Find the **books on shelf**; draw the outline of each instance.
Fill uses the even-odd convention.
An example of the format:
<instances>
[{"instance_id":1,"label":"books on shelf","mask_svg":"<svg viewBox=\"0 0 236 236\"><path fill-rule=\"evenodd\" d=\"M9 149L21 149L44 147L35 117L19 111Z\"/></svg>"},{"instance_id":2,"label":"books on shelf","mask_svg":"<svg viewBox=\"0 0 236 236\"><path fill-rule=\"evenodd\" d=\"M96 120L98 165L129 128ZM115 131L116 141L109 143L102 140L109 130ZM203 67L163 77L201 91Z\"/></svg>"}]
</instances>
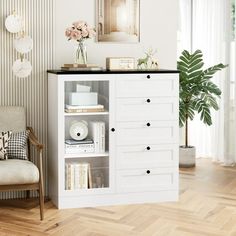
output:
<instances>
[{"instance_id":1,"label":"books on shelf","mask_svg":"<svg viewBox=\"0 0 236 236\"><path fill-rule=\"evenodd\" d=\"M67 105L66 103L65 108L65 112L68 113L78 113L99 112L103 112L105 111L104 106L105 105L97 104L99 105L83 106L79 106Z\"/></svg>"},{"instance_id":2,"label":"books on shelf","mask_svg":"<svg viewBox=\"0 0 236 236\"><path fill-rule=\"evenodd\" d=\"M69 144L65 143L65 153L67 154L71 154L88 153L94 153L95 151L95 147L94 143L89 143L73 144Z\"/></svg>"},{"instance_id":3,"label":"books on shelf","mask_svg":"<svg viewBox=\"0 0 236 236\"><path fill-rule=\"evenodd\" d=\"M71 145L86 144L92 144L93 142L93 140L91 139L78 140L70 139L66 139L65 142L66 144Z\"/></svg>"},{"instance_id":4,"label":"books on shelf","mask_svg":"<svg viewBox=\"0 0 236 236\"><path fill-rule=\"evenodd\" d=\"M69 162L65 164L65 189L68 190L86 189L91 188L92 184L91 172L90 168L90 164L88 163Z\"/></svg>"},{"instance_id":5,"label":"books on shelf","mask_svg":"<svg viewBox=\"0 0 236 236\"><path fill-rule=\"evenodd\" d=\"M90 135L94 142L94 149L95 153L104 153L105 151L105 122L99 121L92 121L90 122L89 123L89 129Z\"/></svg>"}]
</instances>

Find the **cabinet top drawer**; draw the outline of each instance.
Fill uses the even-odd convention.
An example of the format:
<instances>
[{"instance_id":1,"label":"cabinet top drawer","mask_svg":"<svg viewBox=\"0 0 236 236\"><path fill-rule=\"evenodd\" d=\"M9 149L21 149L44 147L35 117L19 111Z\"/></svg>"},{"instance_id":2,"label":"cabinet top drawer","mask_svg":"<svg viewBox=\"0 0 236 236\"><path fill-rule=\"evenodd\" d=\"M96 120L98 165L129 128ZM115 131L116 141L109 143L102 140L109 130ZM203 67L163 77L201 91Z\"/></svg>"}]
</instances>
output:
<instances>
[{"instance_id":1,"label":"cabinet top drawer","mask_svg":"<svg viewBox=\"0 0 236 236\"><path fill-rule=\"evenodd\" d=\"M150 96L148 97L171 96L178 96L179 90L179 85L178 74L139 74L135 75L126 75L116 81L116 97L143 97Z\"/></svg>"}]
</instances>

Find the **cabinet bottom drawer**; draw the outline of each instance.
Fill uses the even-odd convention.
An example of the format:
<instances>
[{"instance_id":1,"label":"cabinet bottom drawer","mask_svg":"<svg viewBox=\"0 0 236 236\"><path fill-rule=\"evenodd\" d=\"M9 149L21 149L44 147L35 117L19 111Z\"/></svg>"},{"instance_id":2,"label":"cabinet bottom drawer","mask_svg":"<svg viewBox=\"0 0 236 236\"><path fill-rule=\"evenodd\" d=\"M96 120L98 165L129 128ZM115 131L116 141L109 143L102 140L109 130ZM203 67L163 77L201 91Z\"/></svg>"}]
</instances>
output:
<instances>
[{"instance_id":1,"label":"cabinet bottom drawer","mask_svg":"<svg viewBox=\"0 0 236 236\"><path fill-rule=\"evenodd\" d=\"M157 168L130 170L123 170L117 171L116 179L117 183L117 191L120 192L135 192L150 191L169 190L176 189L178 185L178 167L174 167L172 168Z\"/></svg>"}]
</instances>

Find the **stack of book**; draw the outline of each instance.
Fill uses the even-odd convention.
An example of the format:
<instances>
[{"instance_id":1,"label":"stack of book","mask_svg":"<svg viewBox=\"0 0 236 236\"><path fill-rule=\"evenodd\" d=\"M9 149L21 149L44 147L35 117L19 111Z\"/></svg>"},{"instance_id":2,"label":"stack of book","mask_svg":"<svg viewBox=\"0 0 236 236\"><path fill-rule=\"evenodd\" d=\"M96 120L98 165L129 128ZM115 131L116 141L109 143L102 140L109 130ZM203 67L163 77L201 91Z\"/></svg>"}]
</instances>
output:
<instances>
[{"instance_id":1,"label":"stack of book","mask_svg":"<svg viewBox=\"0 0 236 236\"><path fill-rule=\"evenodd\" d=\"M65 189L68 190L86 189L91 188L92 184L91 173L90 168L90 164L88 163L80 163L72 162L70 163L66 163L65 166Z\"/></svg>"},{"instance_id":2,"label":"stack of book","mask_svg":"<svg viewBox=\"0 0 236 236\"><path fill-rule=\"evenodd\" d=\"M63 64L65 65L61 67L61 70L68 71L98 71L103 70L103 68L97 65L91 64Z\"/></svg>"},{"instance_id":3,"label":"stack of book","mask_svg":"<svg viewBox=\"0 0 236 236\"><path fill-rule=\"evenodd\" d=\"M79 141L77 141L72 139L69 139L65 140L65 153L68 154L88 153L92 153L95 152L95 145L93 140L91 139L87 139Z\"/></svg>"},{"instance_id":4,"label":"stack of book","mask_svg":"<svg viewBox=\"0 0 236 236\"><path fill-rule=\"evenodd\" d=\"M92 121L88 123L90 124L89 125L90 135L94 142L94 149L95 153L104 153L105 151L105 122L99 121Z\"/></svg>"},{"instance_id":5,"label":"stack of book","mask_svg":"<svg viewBox=\"0 0 236 236\"><path fill-rule=\"evenodd\" d=\"M70 113L80 113L97 112L102 112L106 111L104 109L104 105L99 105L101 104L95 105L82 106L68 105L66 103L65 108L65 112Z\"/></svg>"}]
</instances>

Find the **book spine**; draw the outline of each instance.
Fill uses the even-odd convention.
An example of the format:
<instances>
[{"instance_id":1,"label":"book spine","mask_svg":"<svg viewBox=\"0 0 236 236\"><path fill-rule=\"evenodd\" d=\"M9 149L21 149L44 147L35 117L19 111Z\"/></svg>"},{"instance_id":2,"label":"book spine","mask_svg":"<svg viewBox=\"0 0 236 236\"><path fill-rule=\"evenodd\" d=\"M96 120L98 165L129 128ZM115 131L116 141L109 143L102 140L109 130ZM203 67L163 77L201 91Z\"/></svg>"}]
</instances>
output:
<instances>
[{"instance_id":1,"label":"book spine","mask_svg":"<svg viewBox=\"0 0 236 236\"><path fill-rule=\"evenodd\" d=\"M71 190L74 190L74 164L71 164L71 179L70 177Z\"/></svg>"},{"instance_id":2,"label":"book spine","mask_svg":"<svg viewBox=\"0 0 236 236\"><path fill-rule=\"evenodd\" d=\"M94 147L89 147L91 148L77 148L69 149L71 148L65 149L65 153L67 154L71 154L86 153L94 153L95 151Z\"/></svg>"},{"instance_id":3,"label":"book spine","mask_svg":"<svg viewBox=\"0 0 236 236\"><path fill-rule=\"evenodd\" d=\"M93 142L91 145L91 143L89 144L75 144L71 145L69 144L65 144L65 148L68 149L80 149L89 148L93 148L94 146Z\"/></svg>"},{"instance_id":4,"label":"book spine","mask_svg":"<svg viewBox=\"0 0 236 236\"><path fill-rule=\"evenodd\" d=\"M68 190L68 165L66 162L65 167L65 190Z\"/></svg>"},{"instance_id":5,"label":"book spine","mask_svg":"<svg viewBox=\"0 0 236 236\"><path fill-rule=\"evenodd\" d=\"M68 145L72 146L77 145L92 144L93 144L93 140L88 140L76 141L72 140L74 141L67 140L66 139L65 144Z\"/></svg>"},{"instance_id":6,"label":"book spine","mask_svg":"<svg viewBox=\"0 0 236 236\"><path fill-rule=\"evenodd\" d=\"M101 132L101 148L100 152L103 152L101 153L105 152L105 124L103 121L100 125L101 129L100 128Z\"/></svg>"},{"instance_id":7,"label":"book spine","mask_svg":"<svg viewBox=\"0 0 236 236\"><path fill-rule=\"evenodd\" d=\"M94 141L94 145L95 153L98 153L99 151L99 141L98 132L99 134L98 126L98 122L92 122L92 133Z\"/></svg>"},{"instance_id":8,"label":"book spine","mask_svg":"<svg viewBox=\"0 0 236 236\"><path fill-rule=\"evenodd\" d=\"M79 189L80 188L79 184L80 178L80 164L74 164L74 187L75 189Z\"/></svg>"},{"instance_id":9,"label":"book spine","mask_svg":"<svg viewBox=\"0 0 236 236\"><path fill-rule=\"evenodd\" d=\"M87 163L83 163L82 165L81 163L80 170L80 188L83 189L87 189L88 187L88 165Z\"/></svg>"},{"instance_id":10,"label":"book spine","mask_svg":"<svg viewBox=\"0 0 236 236\"><path fill-rule=\"evenodd\" d=\"M71 105L65 104L65 108L68 109L73 109L71 110L76 109L104 109L104 105L99 104L97 105L83 105L85 106L81 105Z\"/></svg>"},{"instance_id":11,"label":"book spine","mask_svg":"<svg viewBox=\"0 0 236 236\"><path fill-rule=\"evenodd\" d=\"M99 153L103 152L102 151L102 123L100 122L98 123L98 127L99 133L98 131L99 135Z\"/></svg>"},{"instance_id":12,"label":"book spine","mask_svg":"<svg viewBox=\"0 0 236 236\"><path fill-rule=\"evenodd\" d=\"M99 108L97 109L65 109L65 112L68 113L82 113L97 112L102 112L105 110L103 108Z\"/></svg>"},{"instance_id":13,"label":"book spine","mask_svg":"<svg viewBox=\"0 0 236 236\"><path fill-rule=\"evenodd\" d=\"M67 190L71 190L71 165L69 162L67 165Z\"/></svg>"}]
</instances>

